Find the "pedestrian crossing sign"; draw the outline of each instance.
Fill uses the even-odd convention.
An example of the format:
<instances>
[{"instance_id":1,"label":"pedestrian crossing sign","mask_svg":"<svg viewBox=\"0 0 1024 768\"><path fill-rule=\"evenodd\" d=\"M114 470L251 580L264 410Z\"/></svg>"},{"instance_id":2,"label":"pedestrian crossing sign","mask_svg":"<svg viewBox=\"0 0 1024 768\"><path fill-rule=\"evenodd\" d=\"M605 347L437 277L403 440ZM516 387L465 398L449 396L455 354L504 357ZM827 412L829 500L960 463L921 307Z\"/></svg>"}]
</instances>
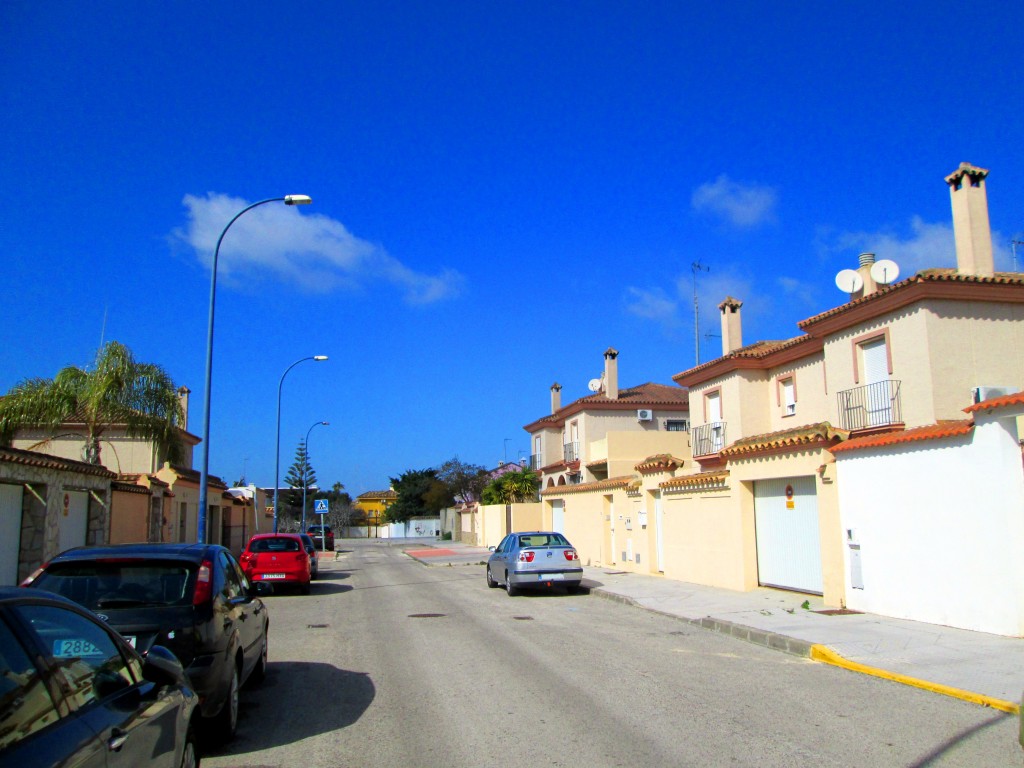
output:
<instances>
[{"instance_id":1,"label":"pedestrian crossing sign","mask_svg":"<svg viewBox=\"0 0 1024 768\"><path fill-rule=\"evenodd\" d=\"M319 499L315 501L315 506L314 511L318 514L328 514L328 500L324 499Z\"/></svg>"}]
</instances>

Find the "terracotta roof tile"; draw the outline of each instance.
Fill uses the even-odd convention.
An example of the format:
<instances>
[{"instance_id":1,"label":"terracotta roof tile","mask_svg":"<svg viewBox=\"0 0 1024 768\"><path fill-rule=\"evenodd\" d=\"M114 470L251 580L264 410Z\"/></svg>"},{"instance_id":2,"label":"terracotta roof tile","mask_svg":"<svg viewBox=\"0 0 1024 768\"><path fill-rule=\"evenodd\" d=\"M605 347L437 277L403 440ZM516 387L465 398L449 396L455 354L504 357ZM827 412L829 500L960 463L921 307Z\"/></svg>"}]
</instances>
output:
<instances>
[{"instance_id":1,"label":"terracotta roof tile","mask_svg":"<svg viewBox=\"0 0 1024 768\"><path fill-rule=\"evenodd\" d=\"M381 490L364 492L364 493L357 496L357 500L366 498L367 499L371 497L378 498L387 498L392 499L397 498L397 492L389 489L390 490Z\"/></svg>"},{"instance_id":2,"label":"terracotta roof tile","mask_svg":"<svg viewBox=\"0 0 1024 768\"><path fill-rule=\"evenodd\" d=\"M117 474L102 466L74 460L53 456L43 453L12 448L0 448L0 462L4 462L46 469L52 469L75 472L105 477L114 478Z\"/></svg>"},{"instance_id":3,"label":"terracotta roof tile","mask_svg":"<svg viewBox=\"0 0 1024 768\"><path fill-rule=\"evenodd\" d=\"M678 382L683 376L687 377L713 367L720 367L724 361L737 360L764 360L774 354L815 341L814 337L807 334L784 340L771 340L759 341L734 350L727 354L681 372L673 376L673 380Z\"/></svg>"},{"instance_id":4,"label":"terracotta roof tile","mask_svg":"<svg viewBox=\"0 0 1024 768\"><path fill-rule=\"evenodd\" d=\"M720 469L693 474L678 476L659 483L659 487L665 490L692 488L707 488L724 486L726 479L730 474L728 470Z\"/></svg>"},{"instance_id":5,"label":"terracotta roof tile","mask_svg":"<svg viewBox=\"0 0 1024 768\"><path fill-rule=\"evenodd\" d=\"M965 413L973 413L981 411L988 411L1011 406L1024 405L1024 392L1019 392L986 400L963 409Z\"/></svg>"},{"instance_id":6,"label":"terracotta roof tile","mask_svg":"<svg viewBox=\"0 0 1024 768\"><path fill-rule=\"evenodd\" d=\"M736 441L720 452L720 456L732 458L743 455L805 446L809 445L830 443L845 439L849 433L845 430L835 429L828 421L780 431L747 437Z\"/></svg>"},{"instance_id":7,"label":"terracotta roof tile","mask_svg":"<svg viewBox=\"0 0 1024 768\"><path fill-rule=\"evenodd\" d=\"M611 399L602 393L595 393L576 400L553 413L536 420L523 428L529 431L533 428L542 428L547 424L558 425L571 415L592 408L603 410L615 410L628 411L643 407L655 408L669 406L676 410L688 410L689 404L688 390L675 385L667 385L648 382L637 386L619 390L618 399Z\"/></svg>"},{"instance_id":8,"label":"terracotta roof tile","mask_svg":"<svg viewBox=\"0 0 1024 768\"><path fill-rule=\"evenodd\" d=\"M636 479L632 476L622 476L593 482L556 486L541 490L541 496L570 494L622 488L627 488L634 484L638 484Z\"/></svg>"},{"instance_id":9,"label":"terracotta roof tile","mask_svg":"<svg viewBox=\"0 0 1024 768\"><path fill-rule=\"evenodd\" d=\"M856 437L829 448L832 453L842 453L862 449L882 447L892 445L961 436L969 434L973 428L973 420L961 420L941 421L935 424L903 430Z\"/></svg>"},{"instance_id":10,"label":"terracotta roof tile","mask_svg":"<svg viewBox=\"0 0 1024 768\"><path fill-rule=\"evenodd\" d=\"M636 470L643 474L649 474L653 473L673 470L684 465L684 460L673 456L670 454L659 454L646 458L635 466Z\"/></svg>"}]
</instances>

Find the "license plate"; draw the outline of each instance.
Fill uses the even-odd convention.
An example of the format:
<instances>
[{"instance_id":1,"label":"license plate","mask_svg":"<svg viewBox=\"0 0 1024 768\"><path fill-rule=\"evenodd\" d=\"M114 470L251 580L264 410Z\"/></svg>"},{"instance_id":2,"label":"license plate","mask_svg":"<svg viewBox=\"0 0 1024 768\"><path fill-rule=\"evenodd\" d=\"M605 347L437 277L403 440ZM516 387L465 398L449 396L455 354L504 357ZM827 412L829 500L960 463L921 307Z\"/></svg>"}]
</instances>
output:
<instances>
[{"instance_id":1,"label":"license plate","mask_svg":"<svg viewBox=\"0 0 1024 768\"><path fill-rule=\"evenodd\" d=\"M261 576L262 580L282 579L286 578L286 575L282 573L268 573Z\"/></svg>"},{"instance_id":2,"label":"license plate","mask_svg":"<svg viewBox=\"0 0 1024 768\"><path fill-rule=\"evenodd\" d=\"M74 658L103 656L104 651L86 639L71 638L56 640L53 643L53 654L54 658Z\"/></svg>"},{"instance_id":3,"label":"license plate","mask_svg":"<svg viewBox=\"0 0 1024 768\"><path fill-rule=\"evenodd\" d=\"M564 575L560 573L552 574L545 574L541 573L543 574L538 574L538 581L551 581L564 580Z\"/></svg>"},{"instance_id":4,"label":"license plate","mask_svg":"<svg viewBox=\"0 0 1024 768\"><path fill-rule=\"evenodd\" d=\"M137 648L136 644L137 640L135 635L126 635L122 638L133 648Z\"/></svg>"}]
</instances>

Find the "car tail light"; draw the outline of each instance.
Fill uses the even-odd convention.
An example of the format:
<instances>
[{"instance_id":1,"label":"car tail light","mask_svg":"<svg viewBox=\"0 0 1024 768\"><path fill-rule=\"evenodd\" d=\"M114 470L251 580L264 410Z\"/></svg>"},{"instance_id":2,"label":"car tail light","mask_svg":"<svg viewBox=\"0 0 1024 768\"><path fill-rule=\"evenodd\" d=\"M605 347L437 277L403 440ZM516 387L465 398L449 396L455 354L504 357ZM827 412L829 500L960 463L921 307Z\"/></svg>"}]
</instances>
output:
<instances>
[{"instance_id":1,"label":"car tail light","mask_svg":"<svg viewBox=\"0 0 1024 768\"><path fill-rule=\"evenodd\" d=\"M196 584L193 597L193 605L200 605L205 603L211 599L212 595L212 577L213 563L209 560L203 560L197 572Z\"/></svg>"},{"instance_id":2,"label":"car tail light","mask_svg":"<svg viewBox=\"0 0 1024 768\"><path fill-rule=\"evenodd\" d=\"M33 581L41 575L49 564L48 562L44 563L21 582L19 586L24 587L31 585Z\"/></svg>"},{"instance_id":3,"label":"car tail light","mask_svg":"<svg viewBox=\"0 0 1024 768\"><path fill-rule=\"evenodd\" d=\"M565 559L570 561L574 561L579 559L577 551L574 549L564 549L563 552Z\"/></svg>"},{"instance_id":4,"label":"car tail light","mask_svg":"<svg viewBox=\"0 0 1024 768\"><path fill-rule=\"evenodd\" d=\"M520 552L518 558L519 562L526 562L528 563L533 561L535 556L535 552L529 550Z\"/></svg>"}]
</instances>

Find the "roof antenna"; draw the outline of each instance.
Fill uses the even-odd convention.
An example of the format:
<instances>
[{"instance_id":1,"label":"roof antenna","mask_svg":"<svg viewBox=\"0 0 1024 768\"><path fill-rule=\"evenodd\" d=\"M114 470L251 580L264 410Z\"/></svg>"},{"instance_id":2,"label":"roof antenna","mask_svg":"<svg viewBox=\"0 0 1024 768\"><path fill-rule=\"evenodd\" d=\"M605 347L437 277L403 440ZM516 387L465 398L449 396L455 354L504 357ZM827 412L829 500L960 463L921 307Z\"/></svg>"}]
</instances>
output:
<instances>
[{"instance_id":1,"label":"roof antenna","mask_svg":"<svg viewBox=\"0 0 1024 768\"><path fill-rule=\"evenodd\" d=\"M697 275L699 271L709 272L709 267L700 264L699 259L692 263L691 267L693 275L693 301L694 309L695 357L696 365L700 365L700 343L697 286Z\"/></svg>"}]
</instances>

